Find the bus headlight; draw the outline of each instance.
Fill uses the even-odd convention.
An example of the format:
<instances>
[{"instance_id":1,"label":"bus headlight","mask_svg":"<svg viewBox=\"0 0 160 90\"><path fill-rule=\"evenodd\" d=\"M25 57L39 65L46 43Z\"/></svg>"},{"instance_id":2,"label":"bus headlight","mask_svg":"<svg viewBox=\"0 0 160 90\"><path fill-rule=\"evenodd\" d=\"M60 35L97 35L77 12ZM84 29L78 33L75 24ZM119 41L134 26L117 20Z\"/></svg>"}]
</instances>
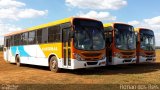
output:
<instances>
[{"instance_id":1,"label":"bus headlight","mask_svg":"<svg viewBox=\"0 0 160 90\"><path fill-rule=\"evenodd\" d=\"M145 54L140 52L139 54L140 56L145 57Z\"/></svg>"},{"instance_id":2,"label":"bus headlight","mask_svg":"<svg viewBox=\"0 0 160 90\"><path fill-rule=\"evenodd\" d=\"M122 57L121 53L117 53L119 52L115 53L115 57L122 58Z\"/></svg>"},{"instance_id":3,"label":"bus headlight","mask_svg":"<svg viewBox=\"0 0 160 90\"><path fill-rule=\"evenodd\" d=\"M79 55L79 54L75 53L74 55L76 60L86 60Z\"/></svg>"},{"instance_id":4,"label":"bus headlight","mask_svg":"<svg viewBox=\"0 0 160 90\"><path fill-rule=\"evenodd\" d=\"M102 56L102 59L105 59L106 55L104 53Z\"/></svg>"}]
</instances>

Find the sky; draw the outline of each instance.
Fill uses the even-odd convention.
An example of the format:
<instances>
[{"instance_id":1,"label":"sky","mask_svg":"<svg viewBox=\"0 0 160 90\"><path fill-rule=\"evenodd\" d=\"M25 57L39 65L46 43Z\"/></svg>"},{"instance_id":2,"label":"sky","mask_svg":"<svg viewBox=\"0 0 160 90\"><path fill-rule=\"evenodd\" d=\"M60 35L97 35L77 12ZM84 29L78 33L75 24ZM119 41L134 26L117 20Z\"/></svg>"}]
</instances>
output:
<instances>
[{"instance_id":1,"label":"sky","mask_svg":"<svg viewBox=\"0 0 160 90\"><path fill-rule=\"evenodd\" d=\"M156 39L156 46L160 46L160 10L159 3L160 5L160 0L0 0L0 45L3 44L3 35L4 35L11 32L19 30L25 30L25 28L28 28L37 25L69 17L74 16L78 16L83 17L92 18L100 20L104 23L115 22L120 22L127 23L134 26L135 27L143 27L151 29L154 31Z\"/></svg>"}]
</instances>

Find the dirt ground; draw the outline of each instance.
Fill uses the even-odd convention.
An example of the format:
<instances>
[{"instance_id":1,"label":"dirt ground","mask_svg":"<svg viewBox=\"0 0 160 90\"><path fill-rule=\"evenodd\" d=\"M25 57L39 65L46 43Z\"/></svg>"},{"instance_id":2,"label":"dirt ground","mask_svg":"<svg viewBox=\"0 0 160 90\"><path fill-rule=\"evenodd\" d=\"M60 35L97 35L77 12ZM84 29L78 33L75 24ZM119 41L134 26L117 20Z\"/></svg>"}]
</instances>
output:
<instances>
[{"instance_id":1,"label":"dirt ground","mask_svg":"<svg viewBox=\"0 0 160 90\"><path fill-rule=\"evenodd\" d=\"M157 50L157 62L155 63L149 64L129 65L110 66L97 68L84 69L76 70L63 70L63 72L61 73L55 73L48 70L48 67L44 67L28 65L22 65L22 67L18 67L14 64L12 64L6 63L3 59L3 55L1 51L0 56L0 84L160 84L160 50Z\"/></svg>"}]
</instances>

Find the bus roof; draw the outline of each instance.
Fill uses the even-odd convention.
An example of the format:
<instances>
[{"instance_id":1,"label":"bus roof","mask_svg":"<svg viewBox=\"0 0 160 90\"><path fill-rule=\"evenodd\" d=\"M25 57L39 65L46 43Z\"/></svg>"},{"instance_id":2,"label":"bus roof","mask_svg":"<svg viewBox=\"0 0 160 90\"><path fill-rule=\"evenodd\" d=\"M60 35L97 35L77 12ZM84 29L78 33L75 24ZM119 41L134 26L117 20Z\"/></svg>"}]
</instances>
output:
<instances>
[{"instance_id":1,"label":"bus roof","mask_svg":"<svg viewBox=\"0 0 160 90\"><path fill-rule=\"evenodd\" d=\"M39 29L51 26L56 25L63 23L69 22L70 21L74 18L76 17L70 17L68 18L67 18L55 21L43 24L31 27L23 30L17 31L4 35L4 36L8 36L16 34L25 32Z\"/></svg>"},{"instance_id":2,"label":"bus roof","mask_svg":"<svg viewBox=\"0 0 160 90\"><path fill-rule=\"evenodd\" d=\"M153 30L145 28L139 27L134 29L137 33L138 32L142 29L150 30L153 31Z\"/></svg>"},{"instance_id":3,"label":"bus roof","mask_svg":"<svg viewBox=\"0 0 160 90\"><path fill-rule=\"evenodd\" d=\"M43 28L51 26L60 24L68 22L73 22L71 21L75 18L83 19L92 20L99 21L99 20L87 18L79 17L68 17L70 18L66 18L59 20L47 23L35 26L22 30L13 32L8 34L3 35L6 36L10 36L16 34L23 33L24 32L31 31Z\"/></svg>"},{"instance_id":4,"label":"bus roof","mask_svg":"<svg viewBox=\"0 0 160 90\"><path fill-rule=\"evenodd\" d=\"M102 25L105 27L112 26L112 28L114 24L121 24L133 26L131 25L126 23L118 22L112 22L110 23L106 23Z\"/></svg>"}]
</instances>

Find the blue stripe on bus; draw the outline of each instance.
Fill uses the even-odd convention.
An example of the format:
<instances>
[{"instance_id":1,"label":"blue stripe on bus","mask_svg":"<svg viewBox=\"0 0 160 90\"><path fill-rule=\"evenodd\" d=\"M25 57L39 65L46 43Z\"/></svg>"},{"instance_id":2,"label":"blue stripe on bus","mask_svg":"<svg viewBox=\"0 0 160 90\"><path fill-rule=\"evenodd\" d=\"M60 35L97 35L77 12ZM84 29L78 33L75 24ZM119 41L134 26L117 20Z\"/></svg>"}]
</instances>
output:
<instances>
[{"instance_id":1,"label":"blue stripe on bus","mask_svg":"<svg viewBox=\"0 0 160 90\"><path fill-rule=\"evenodd\" d=\"M13 46L12 48L11 46L11 51L13 56L16 56L14 55L18 54L23 57L29 57L30 55L24 50L24 46Z\"/></svg>"}]
</instances>

